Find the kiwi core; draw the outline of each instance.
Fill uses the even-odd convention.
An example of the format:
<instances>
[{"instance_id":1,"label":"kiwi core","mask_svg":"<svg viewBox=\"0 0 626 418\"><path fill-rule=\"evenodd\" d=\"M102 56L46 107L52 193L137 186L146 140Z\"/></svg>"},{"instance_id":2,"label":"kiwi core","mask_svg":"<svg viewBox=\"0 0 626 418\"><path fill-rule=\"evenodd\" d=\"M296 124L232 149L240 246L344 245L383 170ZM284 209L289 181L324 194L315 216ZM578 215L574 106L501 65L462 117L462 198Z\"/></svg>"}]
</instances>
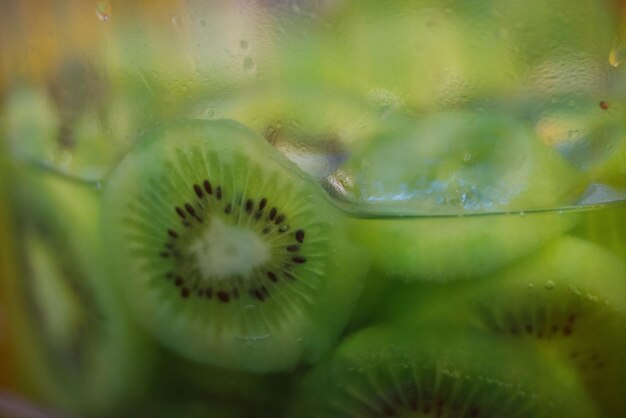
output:
<instances>
[{"instance_id":1,"label":"kiwi core","mask_svg":"<svg viewBox=\"0 0 626 418\"><path fill-rule=\"evenodd\" d=\"M254 269L264 264L270 257L270 250L268 244L261 239L256 233L245 228L229 225L217 217L213 217L207 229L189 244L188 253L197 264L198 270L203 278L224 279L234 276L249 276Z\"/></svg>"}]
</instances>

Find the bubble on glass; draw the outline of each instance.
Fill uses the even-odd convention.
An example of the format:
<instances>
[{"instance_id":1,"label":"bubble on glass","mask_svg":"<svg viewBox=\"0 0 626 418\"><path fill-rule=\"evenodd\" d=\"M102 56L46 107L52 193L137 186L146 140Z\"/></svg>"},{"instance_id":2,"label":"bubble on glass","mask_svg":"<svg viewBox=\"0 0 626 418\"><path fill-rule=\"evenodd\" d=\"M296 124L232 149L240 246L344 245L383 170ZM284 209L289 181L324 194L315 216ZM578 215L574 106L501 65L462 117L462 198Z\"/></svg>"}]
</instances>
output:
<instances>
[{"instance_id":1,"label":"bubble on glass","mask_svg":"<svg viewBox=\"0 0 626 418\"><path fill-rule=\"evenodd\" d=\"M98 1L96 5L96 14L99 20L106 22L110 19L112 9L110 4L109 1L102 0L104 1Z\"/></svg>"},{"instance_id":2,"label":"bubble on glass","mask_svg":"<svg viewBox=\"0 0 626 418\"><path fill-rule=\"evenodd\" d=\"M248 73L250 73L254 72L256 68L256 64L254 60L250 57L246 57L243 62L243 70Z\"/></svg>"},{"instance_id":3,"label":"bubble on glass","mask_svg":"<svg viewBox=\"0 0 626 418\"><path fill-rule=\"evenodd\" d=\"M613 46L609 53L608 58L608 63L613 67L619 67L622 63L626 57L626 45L622 34L625 28L620 28L617 34L613 43Z\"/></svg>"},{"instance_id":4,"label":"bubble on glass","mask_svg":"<svg viewBox=\"0 0 626 418\"><path fill-rule=\"evenodd\" d=\"M249 46L249 44L247 40L243 39L239 42L239 45L240 49L245 50L247 50Z\"/></svg>"},{"instance_id":5,"label":"bubble on glass","mask_svg":"<svg viewBox=\"0 0 626 418\"><path fill-rule=\"evenodd\" d=\"M548 290L550 290L554 289L555 285L555 282L551 280L547 280L545 284L545 288Z\"/></svg>"},{"instance_id":6,"label":"bubble on glass","mask_svg":"<svg viewBox=\"0 0 626 418\"><path fill-rule=\"evenodd\" d=\"M181 22L181 21L179 16L176 15L172 17L171 22L174 27L179 27Z\"/></svg>"},{"instance_id":7,"label":"bubble on glass","mask_svg":"<svg viewBox=\"0 0 626 418\"><path fill-rule=\"evenodd\" d=\"M269 338L271 333L267 324L265 321L260 320L263 316L263 314L258 306L253 304L243 306L237 313L235 321L236 325L236 334L238 338L250 342Z\"/></svg>"}]
</instances>

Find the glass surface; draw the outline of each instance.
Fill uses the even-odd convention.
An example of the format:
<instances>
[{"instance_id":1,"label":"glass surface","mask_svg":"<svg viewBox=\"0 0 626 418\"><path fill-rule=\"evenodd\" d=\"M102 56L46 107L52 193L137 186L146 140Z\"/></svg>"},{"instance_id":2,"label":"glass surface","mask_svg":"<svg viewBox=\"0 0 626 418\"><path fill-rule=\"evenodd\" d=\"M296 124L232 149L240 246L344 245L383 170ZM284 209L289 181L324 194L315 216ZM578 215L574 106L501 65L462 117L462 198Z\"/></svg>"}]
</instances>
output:
<instances>
[{"instance_id":1,"label":"glass surface","mask_svg":"<svg viewBox=\"0 0 626 418\"><path fill-rule=\"evenodd\" d=\"M601 0L229 1L27 1L2 1L0 13L0 415L23 417L504 417L622 417L626 408L626 96L624 8L620 1Z\"/></svg>"}]
</instances>

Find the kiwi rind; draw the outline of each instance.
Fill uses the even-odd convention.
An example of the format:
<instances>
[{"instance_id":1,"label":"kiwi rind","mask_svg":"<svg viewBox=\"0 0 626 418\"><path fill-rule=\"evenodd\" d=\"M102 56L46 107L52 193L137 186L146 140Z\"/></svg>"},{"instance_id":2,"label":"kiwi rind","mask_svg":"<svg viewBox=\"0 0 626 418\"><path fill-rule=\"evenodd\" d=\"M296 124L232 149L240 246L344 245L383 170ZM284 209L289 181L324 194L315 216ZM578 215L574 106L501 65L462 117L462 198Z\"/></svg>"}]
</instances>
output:
<instances>
[{"instance_id":1,"label":"kiwi rind","mask_svg":"<svg viewBox=\"0 0 626 418\"><path fill-rule=\"evenodd\" d=\"M152 345L129 316L104 272L106 263L100 241L99 220L100 193L90 185L63 177L49 171L29 167L16 170L16 179L12 186L12 193L20 236L17 244L21 253L20 278L11 284L20 302L16 306L14 336L19 353L20 370L24 370L24 386L37 398L74 413L105 416L119 410L149 389L153 357ZM40 303L50 295L38 295L34 285L48 279L47 287L79 305L73 315L58 316L55 312L46 312L64 301L50 299L48 308ZM53 317L57 321L73 321L59 325L72 332L68 335L55 335L49 322ZM45 266L32 265L38 262L45 262Z\"/></svg>"},{"instance_id":2,"label":"kiwi rind","mask_svg":"<svg viewBox=\"0 0 626 418\"><path fill-rule=\"evenodd\" d=\"M359 216L351 221L354 239L371 251L374 264L394 277L408 281L446 281L487 275L513 261L526 255L573 226L577 218L543 210L573 203L586 186L587 178L553 150L541 143L516 119L502 115L483 115L472 112L456 112L428 116L401 124L375 139L353 154L334 176L342 186L343 193L340 197L347 209ZM498 212L497 216L477 216L478 212ZM431 161L441 161L432 166Z\"/></svg>"},{"instance_id":3,"label":"kiwi rind","mask_svg":"<svg viewBox=\"0 0 626 418\"><path fill-rule=\"evenodd\" d=\"M127 156L116 169L105 186L103 226L113 277L123 290L137 318L161 343L185 357L206 364L235 370L265 372L291 369L301 362L314 362L330 348L345 325L361 287L361 276L367 268L362 253L349 242L342 217L326 200L321 189L261 138L242 125L231 121L192 121L186 120L164 127ZM246 199L236 200L236 193L243 187L253 191L255 187L282 188L284 194L293 196L293 207L308 214L307 219L321 219L306 233L328 240L329 248L317 246L318 255L325 260L314 268L312 260L306 265L320 272L309 280L299 275L299 286L306 286L309 303L294 302L282 315L277 304L287 301L252 297L247 293L232 293L228 303L177 288L167 281L166 273L172 268L172 263L159 256L170 225L182 236L187 233L175 208L196 196L194 185L204 185L204 180L213 182L215 205L221 205L221 199L232 201L231 209L245 217ZM152 220L156 226L147 233L140 228ZM224 197L217 199L217 186L223 187ZM291 232L299 241L301 237L293 224ZM267 323L273 316L281 325ZM279 184L262 186L267 179ZM240 320L251 321L244 330ZM304 206L295 205L296 199L303 199ZM206 180L211 173L218 177ZM145 215L154 212L154 219ZM141 234L147 235L143 244Z\"/></svg>"},{"instance_id":4,"label":"kiwi rind","mask_svg":"<svg viewBox=\"0 0 626 418\"><path fill-rule=\"evenodd\" d=\"M436 328L445 324L437 321L406 326L387 325L371 327L348 337L330 357L307 375L297 387L295 399L289 416L309 416L317 418L352 416L419 416L420 412L425 415L465 417L479 416L492 417L512 416L527 417L548 417L557 416L590 417L597 416L593 405L587 398L570 370L557 362L548 361L537 352L521 349L491 336L454 329Z\"/></svg>"}]
</instances>

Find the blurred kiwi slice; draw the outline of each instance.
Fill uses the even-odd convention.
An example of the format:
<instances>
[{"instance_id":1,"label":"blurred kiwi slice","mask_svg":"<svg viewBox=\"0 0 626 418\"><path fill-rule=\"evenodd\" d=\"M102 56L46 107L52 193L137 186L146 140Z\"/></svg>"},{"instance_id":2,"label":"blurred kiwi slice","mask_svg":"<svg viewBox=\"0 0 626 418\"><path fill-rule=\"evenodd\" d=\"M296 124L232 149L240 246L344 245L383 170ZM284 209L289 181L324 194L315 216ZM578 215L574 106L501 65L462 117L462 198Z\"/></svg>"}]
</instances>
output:
<instances>
[{"instance_id":1,"label":"blurred kiwi slice","mask_svg":"<svg viewBox=\"0 0 626 418\"><path fill-rule=\"evenodd\" d=\"M376 266L396 278L408 281L443 281L474 277L487 274L527 254L573 225L576 216L561 216L556 213L541 211L573 203L586 186L586 178L553 150L542 143L518 120L502 114L485 114L469 112L452 112L432 115L398 124L357 151L333 176L334 194L341 203L358 218L352 222L355 239L371 251ZM484 213L499 213L489 217Z\"/></svg>"},{"instance_id":2,"label":"blurred kiwi slice","mask_svg":"<svg viewBox=\"0 0 626 418\"><path fill-rule=\"evenodd\" d=\"M566 237L544 250L540 255L494 279L479 284L470 298L470 305L475 309L473 314L482 326L497 334L516 340L526 340L530 344L536 344L555 356L572 364L579 373L587 389L607 417L619 417L626 408L626 401L623 395L623 387L626 382L626 366L623 361L623 355L626 350L626 266L623 261L596 245L579 239Z\"/></svg>"},{"instance_id":3,"label":"blurred kiwi slice","mask_svg":"<svg viewBox=\"0 0 626 418\"><path fill-rule=\"evenodd\" d=\"M30 83L17 84L8 94L5 104L4 129L13 155L19 159L44 167L59 173L92 182L100 181L141 136L144 128L154 121L156 110L145 97L137 94L137 86L122 85L94 76L94 69L87 63L77 60L68 60L50 79L48 84L37 85Z\"/></svg>"},{"instance_id":4,"label":"blurred kiwi slice","mask_svg":"<svg viewBox=\"0 0 626 418\"><path fill-rule=\"evenodd\" d=\"M369 1L356 3L345 2L334 4L334 10L324 17L324 24L304 16L290 16L284 24L290 35L277 38L272 76L279 80L312 82L351 90L363 95L375 97L382 93L413 110L454 108L474 98L505 93L515 86L520 74L513 49L509 48L504 37L493 36L498 30L479 2L459 1L445 3L440 1L408 2L390 2Z\"/></svg>"},{"instance_id":5,"label":"blurred kiwi slice","mask_svg":"<svg viewBox=\"0 0 626 418\"><path fill-rule=\"evenodd\" d=\"M547 417L565 416L587 418L597 416L592 404L578 384L576 377L571 371L557 362L548 361L537 353L488 336L444 328L442 323L435 322L409 327L398 327L391 325L371 327L350 336L345 340L329 359L306 375L297 388L295 399L289 416L308 416L317 418L366 417Z\"/></svg>"},{"instance_id":6,"label":"blurred kiwi slice","mask_svg":"<svg viewBox=\"0 0 626 418\"><path fill-rule=\"evenodd\" d=\"M327 202L322 189L273 148L262 138L238 123L230 121L194 121L186 120L166 126L152 134L151 139L134 150L117 167L105 186L103 227L105 231L108 257L115 269L115 279L124 288L128 301L144 325L166 346L186 357L206 364L234 370L265 372L291 369L301 362L314 362L330 348L345 325L361 289L367 261L348 239L345 223L340 212Z\"/></svg>"},{"instance_id":7,"label":"blurred kiwi slice","mask_svg":"<svg viewBox=\"0 0 626 418\"><path fill-rule=\"evenodd\" d=\"M18 325L14 327L21 369L26 371L26 387L44 400L74 413L104 416L115 412L149 389L152 355L151 345L140 330L136 328L107 276L99 232L100 198L99 192L86 184L48 172L30 168L17 171L16 182L13 186L20 233L18 243L21 253L22 277L14 282L18 313L14 317Z\"/></svg>"},{"instance_id":8,"label":"blurred kiwi slice","mask_svg":"<svg viewBox=\"0 0 626 418\"><path fill-rule=\"evenodd\" d=\"M222 93L209 98L198 100L186 111L184 116L194 119L230 119L238 121L265 137L268 142L312 177L321 182L338 168L346 159L351 151L359 144L368 140L384 125L388 114L397 109L392 106L384 107L352 93L320 84L308 83L269 82L243 86L226 94Z\"/></svg>"},{"instance_id":9,"label":"blurred kiwi slice","mask_svg":"<svg viewBox=\"0 0 626 418\"><path fill-rule=\"evenodd\" d=\"M626 367L623 361L623 354L626 350L626 266L622 260L599 246L581 239L567 236L560 239L533 256L485 280L456 284L407 287L394 290L394 304L389 309L396 321L427 321L444 318L459 327L492 335L530 350L539 349L548 357L567 365L579 375L579 379L606 417L620 417L626 406L622 393L626 378Z\"/></svg>"}]
</instances>

